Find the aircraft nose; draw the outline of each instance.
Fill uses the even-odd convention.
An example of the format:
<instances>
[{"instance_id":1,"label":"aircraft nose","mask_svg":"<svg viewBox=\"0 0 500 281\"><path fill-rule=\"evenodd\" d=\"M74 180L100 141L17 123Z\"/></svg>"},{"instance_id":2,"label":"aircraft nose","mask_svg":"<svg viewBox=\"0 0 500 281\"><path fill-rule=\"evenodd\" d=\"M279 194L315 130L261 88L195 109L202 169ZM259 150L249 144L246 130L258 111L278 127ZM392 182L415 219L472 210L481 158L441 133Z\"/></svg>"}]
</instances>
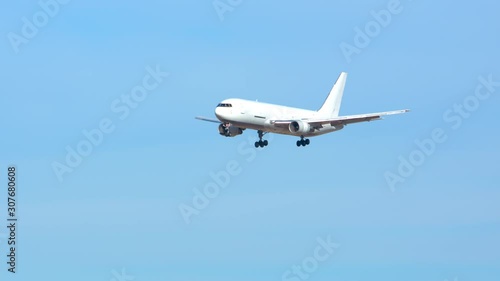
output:
<instances>
[{"instance_id":1,"label":"aircraft nose","mask_svg":"<svg viewBox=\"0 0 500 281\"><path fill-rule=\"evenodd\" d=\"M217 107L215 110L215 114L216 116L219 120L224 119L224 115L222 111L223 111L221 107Z\"/></svg>"}]
</instances>

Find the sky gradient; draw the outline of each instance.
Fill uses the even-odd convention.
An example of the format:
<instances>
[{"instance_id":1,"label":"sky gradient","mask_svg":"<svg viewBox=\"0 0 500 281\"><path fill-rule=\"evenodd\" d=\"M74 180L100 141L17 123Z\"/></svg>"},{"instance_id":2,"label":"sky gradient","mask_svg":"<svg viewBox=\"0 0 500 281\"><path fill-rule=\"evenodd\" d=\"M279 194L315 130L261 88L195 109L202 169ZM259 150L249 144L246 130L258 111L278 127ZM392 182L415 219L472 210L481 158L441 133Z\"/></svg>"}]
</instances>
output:
<instances>
[{"instance_id":1,"label":"sky gradient","mask_svg":"<svg viewBox=\"0 0 500 281\"><path fill-rule=\"evenodd\" d=\"M0 219L6 224L7 166L18 167L18 262L16 275L9 273L5 261L0 268L0 280L93 280L114 281L147 280L226 281L243 280L441 281L500 280L500 174L498 170L500 134L496 113L500 105L499 2L482 0L471 3L452 1L233 1L59 1L9 3L0 11L2 40L0 44L1 75L0 126L2 137L0 148ZM338 132L311 139L310 146L297 148L294 136L266 135L270 146L255 150L256 132L248 130L236 138L221 138L215 124L194 120L194 115L212 117L215 106L223 99L234 97L318 110L341 71L349 72L340 113L347 115L410 108L411 112L374 122L350 125ZM323 260L314 259L316 249L329 238L336 246L331 253L322 247ZM6 261L6 227L0 227L0 260ZM307 277L285 273L308 265ZM196 210L187 220L180 211L186 205ZM85 153L79 160L67 155L79 149ZM212 198L198 199L208 187Z\"/></svg>"}]
</instances>

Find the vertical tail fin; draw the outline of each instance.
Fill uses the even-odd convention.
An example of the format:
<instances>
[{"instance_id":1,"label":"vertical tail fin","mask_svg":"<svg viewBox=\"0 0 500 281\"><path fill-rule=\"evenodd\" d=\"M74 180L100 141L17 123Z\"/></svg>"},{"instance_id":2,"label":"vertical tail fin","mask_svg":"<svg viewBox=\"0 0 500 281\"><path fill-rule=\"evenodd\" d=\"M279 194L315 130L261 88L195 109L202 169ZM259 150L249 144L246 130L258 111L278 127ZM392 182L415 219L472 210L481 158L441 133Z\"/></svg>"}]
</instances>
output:
<instances>
[{"instance_id":1,"label":"vertical tail fin","mask_svg":"<svg viewBox=\"0 0 500 281\"><path fill-rule=\"evenodd\" d=\"M339 115L340 107L344 89L346 81L347 76L347 72L342 72L331 90L323 105L318 111L321 115L335 117Z\"/></svg>"}]
</instances>

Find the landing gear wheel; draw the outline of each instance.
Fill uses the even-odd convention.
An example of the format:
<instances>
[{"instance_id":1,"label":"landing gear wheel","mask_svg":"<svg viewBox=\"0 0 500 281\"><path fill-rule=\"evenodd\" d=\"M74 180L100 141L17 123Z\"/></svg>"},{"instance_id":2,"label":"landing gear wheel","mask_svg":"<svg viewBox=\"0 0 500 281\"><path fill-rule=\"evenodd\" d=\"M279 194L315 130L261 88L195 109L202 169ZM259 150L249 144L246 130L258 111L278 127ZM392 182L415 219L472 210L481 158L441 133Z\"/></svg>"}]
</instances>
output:
<instances>
[{"instance_id":1,"label":"landing gear wheel","mask_svg":"<svg viewBox=\"0 0 500 281\"><path fill-rule=\"evenodd\" d=\"M264 147L268 145L268 141L266 140L262 140L263 135L267 133L260 130L258 130L259 141L255 142L255 146L256 148L260 147Z\"/></svg>"},{"instance_id":2,"label":"landing gear wheel","mask_svg":"<svg viewBox=\"0 0 500 281\"><path fill-rule=\"evenodd\" d=\"M308 139L304 139L303 135L302 137L301 135L301 139L296 142L296 144L298 147L303 146L309 145L310 144L310 140Z\"/></svg>"}]
</instances>

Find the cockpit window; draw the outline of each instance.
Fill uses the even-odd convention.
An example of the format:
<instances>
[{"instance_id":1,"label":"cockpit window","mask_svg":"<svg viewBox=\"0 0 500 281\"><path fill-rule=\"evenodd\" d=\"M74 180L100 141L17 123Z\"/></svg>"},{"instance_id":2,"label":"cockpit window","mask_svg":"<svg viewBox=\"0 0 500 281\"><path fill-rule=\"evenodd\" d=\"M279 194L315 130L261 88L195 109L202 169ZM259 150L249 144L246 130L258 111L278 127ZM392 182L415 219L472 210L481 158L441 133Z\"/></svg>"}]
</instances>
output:
<instances>
[{"instance_id":1,"label":"cockpit window","mask_svg":"<svg viewBox=\"0 0 500 281\"><path fill-rule=\"evenodd\" d=\"M232 104L228 103L219 103L217 107L232 107Z\"/></svg>"}]
</instances>

